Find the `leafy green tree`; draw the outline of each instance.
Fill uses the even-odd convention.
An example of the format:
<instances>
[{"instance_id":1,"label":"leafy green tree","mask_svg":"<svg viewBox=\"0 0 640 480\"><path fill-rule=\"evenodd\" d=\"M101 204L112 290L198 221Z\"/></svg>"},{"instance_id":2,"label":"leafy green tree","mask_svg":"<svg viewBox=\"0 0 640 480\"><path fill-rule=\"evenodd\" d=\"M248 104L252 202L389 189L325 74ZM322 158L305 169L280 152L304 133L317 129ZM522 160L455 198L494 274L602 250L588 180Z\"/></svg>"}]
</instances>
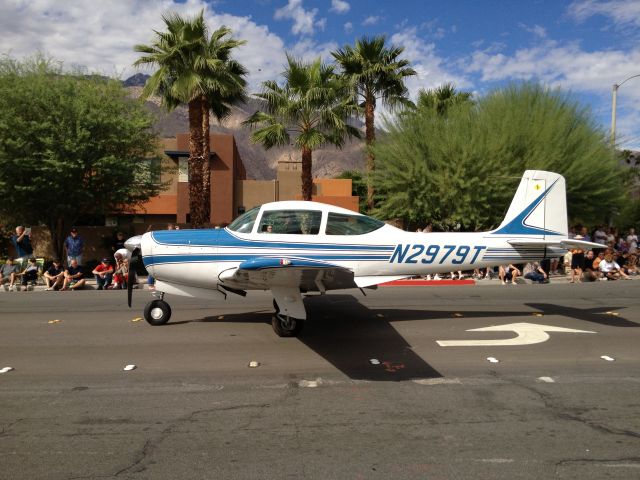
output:
<instances>
[{"instance_id":1,"label":"leafy green tree","mask_svg":"<svg viewBox=\"0 0 640 480\"><path fill-rule=\"evenodd\" d=\"M559 90L551 90L535 84L521 84L499 89L480 99L471 107L464 103L449 108L446 118L418 108L414 115L402 115L387 124L388 133L374 148L379 167L375 175L376 187L386 195L377 212L382 217L421 223L431 222L442 228L484 229L497 226L502 219L524 169L537 169L554 171L566 176L569 213L574 220L592 224L603 222L617 210L626 192L624 178L615 154L608 144L606 131L596 125L590 111Z\"/></svg>"},{"instance_id":2,"label":"leafy green tree","mask_svg":"<svg viewBox=\"0 0 640 480\"><path fill-rule=\"evenodd\" d=\"M162 185L155 180L160 172L159 144L152 129L153 119L140 103L130 100L119 81L65 73L60 65L42 56L19 61L6 56L0 59L0 189L3 193L0 205L0 217L19 224L43 224L49 227L57 254L61 256L64 236L80 216L99 215L128 210L160 192Z\"/></svg>"},{"instance_id":3,"label":"leafy green tree","mask_svg":"<svg viewBox=\"0 0 640 480\"><path fill-rule=\"evenodd\" d=\"M255 95L263 101L264 111L257 111L246 120L243 124L257 128L252 135L252 140L263 145L267 149L277 146L289 145L293 137L293 144L302 151L302 200L312 200L312 152L326 144L342 147L347 137L360 137L359 131L347 122L350 118L357 113L357 106L351 99L348 86L341 78L334 74L334 67L322 63L320 59L310 63L306 63L287 55L287 67L284 73L285 81L281 87L276 81L263 82L263 92Z\"/></svg>"},{"instance_id":4,"label":"leafy green tree","mask_svg":"<svg viewBox=\"0 0 640 480\"><path fill-rule=\"evenodd\" d=\"M367 172L370 178L375 168L375 156L370 147L375 143L375 110L379 99L385 107L392 110L399 107L411 105L405 83L406 78L416 75L416 71L411 68L408 60L400 58L405 47L393 46L387 46L385 36L377 36L372 38L363 37L355 41L355 46L347 45L331 53L341 68L342 74L348 81L354 94L364 110L366 142L368 148L367 155ZM367 199L368 209L372 210L374 203L374 189L373 185L369 179Z\"/></svg>"},{"instance_id":5,"label":"leafy green tree","mask_svg":"<svg viewBox=\"0 0 640 480\"><path fill-rule=\"evenodd\" d=\"M345 170L335 177L337 179L352 179L352 195L359 197L359 210L362 212L367 210L367 194L368 188L363 173L359 170Z\"/></svg>"},{"instance_id":6,"label":"leafy green tree","mask_svg":"<svg viewBox=\"0 0 640 480\"><path fill-rule=\"evenodd\" d=\"M209 34L202 10L197 16L191 19L185 19L175 13L162 17L168 31L155 33L156 37L152 45L135 45L134 50L143 54L133 65L156 65L160 68L149 78L144 88L142 98L147 98L152 95L159 95L167 110L172 110L181 104L187 104L189 116L190 148L189 165L190 217L192 225L198 227L210 221L210 177L209 112L220 121L229 115L231 105L245 101L246 75L248 70L232 58L232 51L246 42L230 38L231 30L224 26Z\"/></svg>"},{"instance_id":7,"label":"leafy green tree","mask_svg":"<svg viewBox=\"0 0 640 480\"><path fill-rule=\"evenodd\" d=\"M472 101L472 94L469 92L464 92L456 91L455 86L451 83L446 83L436 88L428 90L422 89L419 90L416 105L417 110L430 111L441 116L445 115L449 109L458 105L465 104L471 105Z\"/></svg>"}]
</instances>

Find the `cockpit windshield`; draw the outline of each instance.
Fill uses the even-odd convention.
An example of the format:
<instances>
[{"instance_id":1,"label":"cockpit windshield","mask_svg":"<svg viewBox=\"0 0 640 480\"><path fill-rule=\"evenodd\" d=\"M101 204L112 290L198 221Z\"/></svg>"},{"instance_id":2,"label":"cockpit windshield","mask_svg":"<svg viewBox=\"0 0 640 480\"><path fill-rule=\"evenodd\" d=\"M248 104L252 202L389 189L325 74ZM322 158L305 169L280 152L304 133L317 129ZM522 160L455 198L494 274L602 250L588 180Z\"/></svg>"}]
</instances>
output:
<instances>
[{"instance_id":1,"label":"cockpit windshield","mask_svg":"<svg viewBox=\"0 0 640 480\"><path fill-rule=\"evenodd\" d=\"M240 233L251 233L254 224L258 214L260 210L260 207L255 207L234 220L227 228L230 230Z\"/></svg>"}]
</instances>

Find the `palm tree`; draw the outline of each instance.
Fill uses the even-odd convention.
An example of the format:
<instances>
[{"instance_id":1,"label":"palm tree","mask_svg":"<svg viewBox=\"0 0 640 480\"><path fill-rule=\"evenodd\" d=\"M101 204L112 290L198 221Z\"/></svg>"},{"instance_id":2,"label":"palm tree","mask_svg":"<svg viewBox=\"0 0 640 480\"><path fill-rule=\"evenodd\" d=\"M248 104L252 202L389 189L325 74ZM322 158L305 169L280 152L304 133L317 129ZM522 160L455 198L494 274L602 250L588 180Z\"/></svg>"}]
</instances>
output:
<instances>
[{"instance_id":1,"label":"palm tree","mask_svg":"<svg viewBox=\"0 0 640 480\"><path fill-rule=\"evenodd\" d=\"M232 31L223 25L209 35L202 11L192 19L185 19L177 14L162 16L168 31L156 33L155 41L150 45L135 45L134 50L144 54L133 65L156 65L160 68L148 79L141 98L145 99L152 95L160 95L165 108L171 110L184 103L188 104L190 140L189 173L190 217L192 225L198 227L210 221L210 174L209 115L210 111L219 121L229 115L231 105L245 100L246 76L247 70L231 57L232 51L246 42L230 38Z\"/></svg>"},{"instance_id":2,"label":"palm tree","mask_svg":"<svg viewBox=\"0 0 640 480\"><path fill-rule=\"evenodd\" d=\"M351 98L348 85L334 73L334 67L322 63L320 59L310 63L305 63L287 55L287 68L283 74L285 78L284 85L280 86L274 81L263 82L263 92L255 96L263 100L264 111L257 111L242 123L258 129L252 134L252 140L263 145L266 150L276 146L289 145L293 135L293 143L302 151L302 200L312 200L312 154L314 150L328 143L339 148L344 144L346 137L360 137L359 131L348 123L348 119L357 113L358 108Z\"/></svg>"},{"instance_id":3,"label":"palm tree","mask_svg":"<svg viewBox=\"0 0 640 480\"><path fill-rule=\"evenodd\" d=\"M344 76L349 82L354 93L360 102L360 106L364 108L367 151L367 170L369 175L367 201L369 211L373 208L374 189L370 179L375 168L375 159L370 147L375 141L375 113L376 103L379 98L383 105L390 109L411 104L405 82L408 77L416 75L415 70L411 68L408 60L398 58L404 52L404 47L386 46L386 36L377 36L372 38L366 37L356 40L355 47L347 45L331 54L340 66Z\"/></svg>"},{"instance_id":4,"label":"palm tree","mask_svg":"<svg viewBox=\"0 0 640 480\"><path fill-rule=\"evenodd\" d=\"M451 83L446 83L436 88L428 90L420 89L418 95L416 106L418 110L432 111L440 116L444 116L451 107L463 104L472 104L472 93L468 92L462 92L456 91L455 86Z\"/></svg>"}]
</instances>

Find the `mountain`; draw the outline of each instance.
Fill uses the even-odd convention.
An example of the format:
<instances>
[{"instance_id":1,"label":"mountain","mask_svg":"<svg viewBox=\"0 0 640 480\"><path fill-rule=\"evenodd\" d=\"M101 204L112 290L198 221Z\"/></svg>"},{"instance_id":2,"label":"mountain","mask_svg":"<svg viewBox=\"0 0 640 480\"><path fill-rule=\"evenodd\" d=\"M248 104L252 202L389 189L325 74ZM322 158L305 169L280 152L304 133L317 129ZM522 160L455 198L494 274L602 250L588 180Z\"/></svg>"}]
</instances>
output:
<instances>
[{"instance_id":1,"label":"mountain","mask_svg":"<svg viewBox=\"0 0 640 480\"><path fill-rule=\"evenodd\" d=\"M122 82L125 87L144 87L145 84L150 75L142 74L143 73L138 73L128 78Z\"/></svg>"},{"instance_id":2,"label":"mountain","mask_svg":"<svg viewBox=\"0 0 640 480\"><path fill-rule=\"evenodd\" d=\"M233 134L249 179L275 179L278 160L301 160L301 153L295 147L287 148L274 148L265 152L264 147L252 143L250 139L251 132L249 128L242 126L242 122L258 109L259 101L255 99L249 99L247 103L232 107L232 114L220 124L212 117L210 124L212 133ZM333 177L345 170L364 169L365 163L363 140L356 139L346 143L342 149L327 147L313 151L313 177ZM156 118L156 129L161 137L174 137L177 133L188 133L188 112L186 106L180 106L170 113L160 106L160 98L154 97L144 103ZM131 97L138 98L141 94L148 75L137 74L123 81ZM363 123L359 121L354 125L363 130Z\"/></svg>"}]
</instances>

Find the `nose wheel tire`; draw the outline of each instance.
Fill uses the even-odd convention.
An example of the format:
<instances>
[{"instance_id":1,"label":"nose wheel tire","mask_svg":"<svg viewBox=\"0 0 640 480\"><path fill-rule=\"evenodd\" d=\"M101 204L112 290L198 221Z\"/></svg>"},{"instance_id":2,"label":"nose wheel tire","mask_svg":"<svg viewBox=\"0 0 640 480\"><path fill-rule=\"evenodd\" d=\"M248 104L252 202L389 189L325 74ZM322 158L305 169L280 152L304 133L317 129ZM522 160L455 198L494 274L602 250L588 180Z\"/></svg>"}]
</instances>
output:
<instances>
[{"instance_id":1,"label":"nose wheel tire","mask_svg":"<svg viewBox=\"0 0 640 480\"><path fill-rule=\"evenodd\" d=\"M302 329L304 325L304 320L294 318L277 312L272 318L272 326L276 334L280 337L296 337Z\"/></svg>"},{"instance_id":2,"label":"nose wheel tire","mask_svg":"<svg viewBox=\"0 0 640 480\"><path fill-rule=\"evenodd\" d=\"M150 324L154 326L158 326L166 324L169 320L171 316L171 308L165 301L156 299L152 301L147 304L144 310L144 317L146 321Z\"/></svg>"}]
</instances>

